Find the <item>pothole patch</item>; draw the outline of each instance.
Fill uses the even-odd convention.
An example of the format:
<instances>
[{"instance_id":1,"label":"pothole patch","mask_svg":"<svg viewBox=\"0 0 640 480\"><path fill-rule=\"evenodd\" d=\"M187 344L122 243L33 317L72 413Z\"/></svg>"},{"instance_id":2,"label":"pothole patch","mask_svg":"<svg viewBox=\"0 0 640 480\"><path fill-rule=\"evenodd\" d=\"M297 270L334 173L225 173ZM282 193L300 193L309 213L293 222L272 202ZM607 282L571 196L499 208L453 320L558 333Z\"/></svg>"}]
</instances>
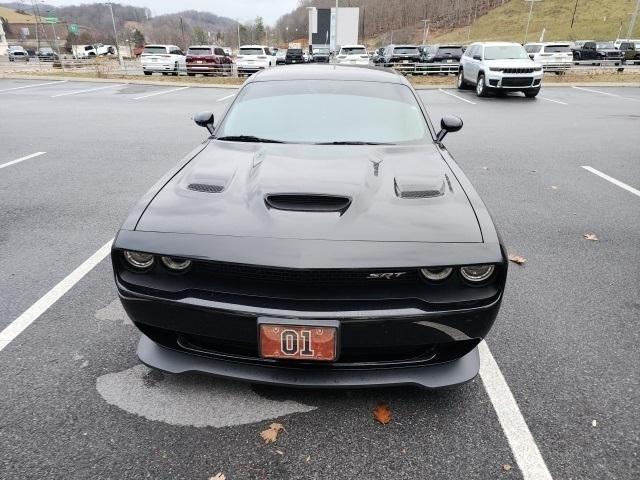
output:
<instances>
[{"instance_id":1,"label":"pothole patch","mask_svg":"<svg viewBox=\"0 0 640 480\"><path fill-rule=\"evenodd\" d=\"M248 424L271 419L294 413L302 413L311 411L318 408L289 400L279 401L264 398L252 391L249 384L195 374L169 375L151 369L143 365L138 365L124 371L103 375L96 380L96 388L105 401L130 413L138 415L150 420L159 421L178 426L212 427L216 428Z\"/></svg>"}]
</instances>

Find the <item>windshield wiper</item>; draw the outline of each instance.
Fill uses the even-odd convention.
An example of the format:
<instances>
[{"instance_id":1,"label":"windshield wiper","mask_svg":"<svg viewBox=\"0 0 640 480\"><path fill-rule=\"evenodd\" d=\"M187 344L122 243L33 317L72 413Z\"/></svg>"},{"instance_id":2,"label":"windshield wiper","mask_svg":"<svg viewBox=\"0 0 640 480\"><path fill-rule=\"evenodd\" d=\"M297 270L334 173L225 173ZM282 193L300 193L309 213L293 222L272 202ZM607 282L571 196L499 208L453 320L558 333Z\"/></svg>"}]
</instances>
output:
<instances>
[{"instance_id":1,"label":"windshield wiper","mask_svg":"<svg viewBox=\"0 0 640 480\"><path fill-rule=\"evenodd\" d=\"M388 143L375 142L355 141L335 141L333 142L326 142L316 143L316 145L392 145L394 144Z\"/></svg>"},{"instance_id":2,"label":"windshield wiper","mask_svg":"<svg viewBox=\"0 0 640 480\"><path fill-rule=\"evenodd\" d=\"M287 142L271 139L267 139L249 135L233 135L229 136L217 137L216 140L227 141L249 142L262 143L285 143Z\"/></svg>"}]
</instances>

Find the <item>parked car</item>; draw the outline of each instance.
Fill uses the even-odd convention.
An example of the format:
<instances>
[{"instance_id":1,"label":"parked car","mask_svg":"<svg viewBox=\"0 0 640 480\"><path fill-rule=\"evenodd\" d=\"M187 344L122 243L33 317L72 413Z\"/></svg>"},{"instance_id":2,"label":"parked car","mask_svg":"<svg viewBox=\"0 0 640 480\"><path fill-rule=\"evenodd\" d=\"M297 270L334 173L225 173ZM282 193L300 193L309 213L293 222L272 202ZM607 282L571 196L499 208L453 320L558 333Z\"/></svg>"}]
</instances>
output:
<instances>
[{"instance_id":1,"label":"parked car","mask_svg":"<svg viewBox=\"0 0 640 480\"><path fill-rule=\"evenodd\" d=\"M177 45L146 45L141 56L141 63L143 71L145 75L151 75L154 73L162 73L164 76L170 74L176 76L181 72L186 72L186 56Z\"/></svg>"},{"instance_id":2,"label":"parked car","mask_svg":"<svg viewBox=\"0 0 640 480\"><path fill-rule=\"evenodd\" d=\"M198 113L193 120L208 131L211 137L178 164L133 208L114 241L111 253L116 288L125 311L142 334L136 353L143 364L168 373L200 372L247 381L307 387L356 387L410 384L430 388L463 384L479 374L478 345L491 329L501 307L508 266L506 250L482 200L442 142L448 132L460 131L462 119L444 116L438 133L416 91L404 77L385 70L331 65L299 65L261 71L244 83L224 117L216 121L211 111Z\"/></svg>"},{"instance_id":3,"label":"parked car","mask_svg":"<svg viewBox=\"0 0 640 480\"><path fill-rule=\"evenodd\" d=\"M308 63L312 60L310 60L310 56L308 52L304 51L303 52L303 59L304 63Z\"/></svg>"},{"instance_id":4,"label":"parked car","mask_svg":"<svg viewBox=\"0 0 640 480\"><path fill-rule=\"evenodd\" d=\"M318 63L329 63L330 59L330 47L314 47L312 51L312 61Z\"/></svg>"},{"instance_id":5,"label":"parked car","mask_svg":"<svg viewBox=\"0 0 640 480\"><path fill-rule=\"evenodd\" d=\"M58 55L52 48L48 47L41 47L36 53L37 59L44 62L46 61L53 62L54 60L58 60Z\"/></svg>"},{"instance_id":6,"label":"parked car","mask_svg":"<svg viewBox=\"0 0 640 480\"><path fill-rule=\"evenodd\" d=\"M640 63L640 50L638 47L639 43L637 44L633 42L622 42L619 47L620 52L623 54L623 62L629 64Z\"/></svg>"},{"instance_id":7,"label":"parked car","mask_svg":"<svg viewBox=\"0 0 640 480\"><path fill-rule=\"evenodd\" d=\"M573 53L571 47L571 42L548 42L546 43L528 43L524 45L525 49L533 61L543 66L543 70L559 73L564 72L573 65Z\"/></svg>"},{"instance_id":8,"label":"parked car","mask_svg":"<svg viewBox=\"0 0 640 480\"><path fill-rule=\"evenodd\" d=\"M117 52L116 46L112 45L97 44L93 45L72 45L72 51L74 58L78 59L82 59L91 58L98 56L102 56L115 55Z\"/></svg>"},{"instance_id":9,"label":"parked car","mask_svg":"<svg viewBox=\"0 0 640 480\"><path fill-rule=\"evenodd\" d=\"M421 55L417 45L389 45L384 50L382 54L382 63L388 64L397 63L405 63L403 64L418 63L421 61Z\"/></svg>"},{"instance_id":10,"label":"parked car","mask_svg":"<svg viewBox=\"0 0 640 480\"><path fill-rule=\"evenodd\" d=\"M236 60L237 71L239 76L250 75L259 71L276 65L276 59L271 54L269 47L262 45L245 45L240 47Z\"/></svg>"},{"instance_id":11,"label":"parked car","mask_svg":"<svg viewBox=\"0 0 640 480\"><path fill-rule=\"evenodd\" d=\"M227 56L232 57L232 49L228 47L222 47L224 52Z\"/></svg>"},{"instance_id":12,"label":"parked car","mask_svg":"<svg viewBox=\"0 0 640 480\"><path fill-rule=\"evenodd\" d=\"M615 40L614 45L616 48L620 49L620 45L623 43L633 43L636 47L636 49L640 50L640 39L623 39L619 38Z\"/></svg>"},{"instance_id":13,"label":"parked car","mask_svg":"<svg viewBox=\"0 0 640 480\"><path fill-rule=\"evenodd\" d=\"M541 87L543 74L542 67L529 58L528 54L522 45L516 43L500 42L479 42L469 45L461 59L457 83L458 89L465 89L471 86L475 86L476 93L480 98L492 92L522 91L528 99L537 96Z\"/></svg>"},{"instance_id":14,"label":"parked car","mask_svg":"<svg viewBox=\"0 0 640 480\"><path fill-rule=\"evenodd\" d=\"M356 65L369 65L369 56L368 56L364 45L343 45L335 57L335 62L339 64Z\"/></svg>"},{"instance_id":15,"label":"parked car","mask_svg":"<svg viewBox=\"0 0 640 480\"><path fill-rule=\"evenodd\" d=\"M383 63L383 59L384 47L379 47L381 48L376 49L370 57L371 62L375 64L379 64Z\"/></svg>"},{"instance_id":16,"label":"parked car","mask_svg":"<svg viewBox=\"0 0 640 480\"><path fill-rule=\"evenodd\" d=\"M18 61L29 62L29 55L27 51L21 46L10 46L7 52L8 58L10 62L20 62Z\"/></svg>"},{"instance_id":17,"label":"parked car","mask_svg":"<svg viewBox=\"0 0 640 480\"><path fill-rule=\"evenodd\" d=\"M426 45L419 45L418 47L418 51L419 49L421 59L419 60L422 62L426 62L429 54L432 50L434 46L425 44Z\"/></svg>"},{"instance_id":18,"label":"parked car","mask_svg":"<svg viewBox=\"0 0 640 480\"><path fill-rule=\"evenodd\" d=\"M613 42L577 41L573 50L573 57L574 61L591 61L600 62L606 60L616 62L615 65L621 64L623 55L620 51L615 48Z\"/></svg>"},{"instance_id":19,"label":"parked car","mask_svg":"<svg viewBox=\"0 0 640 480\"><path fill-rule=\"evenodd\" d=\"M441 45L437 44L430 47L428 52L425 57L425 61L429 63L458 63L463 55L463 45Z\"/></svg>"},{"instance_id":20,"label":"parked car","mask_svg":"<svg viewBox=\"0 0 640 480\"><path fill-rule=\"evenodd\" d=\"M288 48L286 52L285 61L286 64L299 64L304 63L303 49L298 48Z\"/></svg>"},{"instance_id":21,"label":"parked car","mask_svg":"<svg viewBox=\"0 0 640 480\"><path fill-rule=\"evenodd\" d=\"M286 54L287 50L286 49L282 49L275 52L273 53L273 57L274 55L276 61L275 64L278 65L285 65L286 63Z\"/></svg>"},{"instance_id":22,"label":"parked car","mask_svg":"<svg viewBox=\"0 0 640 480\"><path fill-rule=\"evenodd\" d=\"M193 46L189 46L186 55L186 68L188 76L195 76L196 74L211 75L226 75L232 73L233 63L232 59L225 53L223 48L214 46L204 45L197 45Z\"/></svg>"}]
</instances>

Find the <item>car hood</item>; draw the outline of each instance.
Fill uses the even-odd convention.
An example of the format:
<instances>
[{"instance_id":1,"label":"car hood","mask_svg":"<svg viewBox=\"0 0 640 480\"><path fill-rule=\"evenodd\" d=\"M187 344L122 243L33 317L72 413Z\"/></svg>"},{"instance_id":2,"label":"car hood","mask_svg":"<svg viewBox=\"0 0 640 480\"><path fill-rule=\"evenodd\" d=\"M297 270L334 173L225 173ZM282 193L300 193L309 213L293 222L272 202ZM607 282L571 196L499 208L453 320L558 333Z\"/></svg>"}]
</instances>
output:
<instances>
[{"instance_id":1,"label":"car hood","mask_svg":"<svg viewBox=\"0 0 640 480\"><path fill-rule=\"evenodd\" d=\"M508 68L531 68L536 66L535 62L530 59L500 59L496 60L485 60L484 62L487 66L491 67Z\"/></svg>"},{"instance_id":2,"label":"car hood","mask_svg":"<svg viewBox=\"0 0 640 480\"><path fill-rule=\"evenodd\" d=\"M465 243L482 242L482 235L473 209L462 187L434 144L415 146L335 146L242 143L212 140L204 150L192 160L161 189L150 203L137 223L136 230L143 231L227 236L326 240L432 242L448 242ZM294 211L300 208L313 211Z\"/></svg>"}]
</instances>

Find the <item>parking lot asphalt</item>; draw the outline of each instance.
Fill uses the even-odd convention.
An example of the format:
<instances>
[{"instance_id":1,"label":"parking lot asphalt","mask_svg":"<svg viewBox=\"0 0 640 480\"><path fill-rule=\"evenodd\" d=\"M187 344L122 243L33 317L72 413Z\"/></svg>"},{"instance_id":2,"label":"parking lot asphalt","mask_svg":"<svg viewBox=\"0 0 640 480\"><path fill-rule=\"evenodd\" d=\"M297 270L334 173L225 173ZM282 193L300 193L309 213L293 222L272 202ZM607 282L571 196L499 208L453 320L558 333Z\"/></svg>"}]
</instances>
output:
<instances>
[{"instance_id":1,"label":"parking lot asphalt","mask_svg":"<svg viewBox=\"0 0 640 480\"><path fill-rule=\"evenodd\" d=\"M89 479L108 478L206 479L222 471L228 479L403 478L523 478L494 399L489 397L480 378L459 388L430 392L407 388L342 391L298 390L250 385L196 375L174 377L148 371L134 356L138 335L119 305L108 260L102 261L0 352L0 479L47 478ZM503 307L487 342L550 473L554 479L632 479L640 477L640 358L638 321L640 317L640 196L581 167L589 166L636 189L640 189L640 88L544 88L535 101L518 95L480 99L470 92L428 90L419 92L435 124L445 113L462 116L465 128L444 141L487 204L510 252L527 258L524 266L511 265ZM208 108L219 116L233 99L231 90L28 80L0 80L0 110L3 120L0 147L0 332L114 236L130 207L169 168L206 138L205 131L192 123L191 114ZM370 411L382 400L390 405L394 419L385 427L374 422ZM258 434L276 419L286 427L276 443L266 446ZM43 154L3 167L8 163L39 152ZM595 233L599 241L586 241L585 233Z\"/></svg>"}]
</instances>

